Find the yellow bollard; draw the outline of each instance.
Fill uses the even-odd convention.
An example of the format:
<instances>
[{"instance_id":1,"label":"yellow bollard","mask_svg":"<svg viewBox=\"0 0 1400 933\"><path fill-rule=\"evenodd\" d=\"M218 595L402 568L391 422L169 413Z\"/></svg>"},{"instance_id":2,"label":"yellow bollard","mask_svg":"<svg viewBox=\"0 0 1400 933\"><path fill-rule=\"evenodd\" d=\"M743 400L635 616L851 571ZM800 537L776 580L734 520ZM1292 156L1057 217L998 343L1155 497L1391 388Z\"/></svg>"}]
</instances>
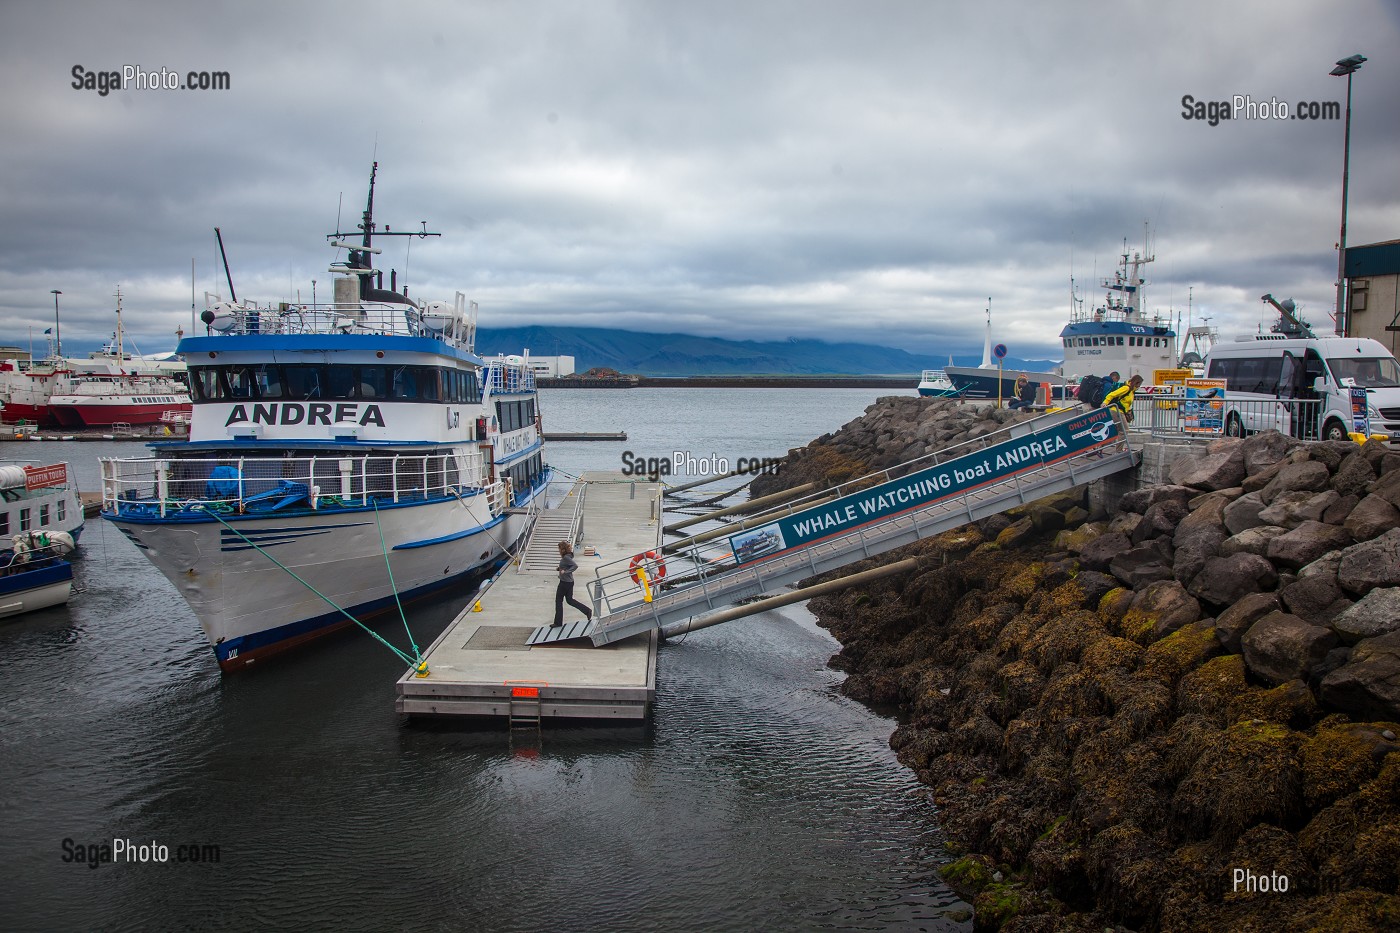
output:
<instances>
[{"instance_id":1,"label":"yellow bollard","mask_svg":"<svg viewBox=\"0 0 1400 933\"><path fill-rule=\"evenodd\" d=\"M473 606L472 612L479 612L483 611L482 605L479 600Z\"/></svg>"},{"instance_id":2,"label":"yellow bollard","mask_svg":"<svg viewBox=\"0 0 1400 933\"><path fill-rule=\"evenodd\" d=\"M415 671L415 677L420 678L424 678L428 677L430 673L425 661L424 662L420 662Z\"/></svg>"},{"instance_id":3,"label":"yellow bollard","mask_svg":"<svg viewBox=\"0 0 1400 933\"><path fill-rule=\"evenodd\" d=\"M636 570L639 580L644 592L644 602L648 603L652 602L652 593L647 572L644 566L638 566Z\"/></svg>"}]
</instances>

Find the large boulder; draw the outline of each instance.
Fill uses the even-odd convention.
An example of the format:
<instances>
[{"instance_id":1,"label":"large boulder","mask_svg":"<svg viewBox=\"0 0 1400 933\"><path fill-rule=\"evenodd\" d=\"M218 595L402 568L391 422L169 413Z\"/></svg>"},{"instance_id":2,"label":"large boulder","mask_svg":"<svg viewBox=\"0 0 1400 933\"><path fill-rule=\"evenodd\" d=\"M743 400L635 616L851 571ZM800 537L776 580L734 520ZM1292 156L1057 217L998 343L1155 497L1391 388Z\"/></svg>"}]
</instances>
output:
<instances>
[{"instance_id":1,"label":"large boulder","mask_svg":"<svg viewBox=\"0 0 1400 933\"><path fill-rule=\"evenodd\" d=\"M1360 501L1346 518L1343 525L1356 541L1367 541L1380 535L1393 528L1400 527L1400 510L1384 498L1375 494L1370 494Z\"/></svg>"},{"instance_id":2,"label":"large boulder","mask_svg":"<svg viewBox=\"0 0 1400 933\"><path fill-rule=\"evenodd\" d=\"M1288 463L1281 468L1261 493L1261 497L1265 503L1272 503L1280 493L1288 491L1299 491L1318 492L1327 488L1330 481L1330 474L1325 464L1312 460L1297 463Z\"/></svg>"},{"instance_id":3,"label":"large boulder","mask_svg":"<svg viewBox=\"0 0 1400 933\"><path fill-rule=\"evenodd\" d=\"M1357 449L1343 459L1331 481L1331 488L1343 496L1363 493L1367 486L1376 479L1376 473L1361 450Z\"/></svg>"},{"instance_id":4,"label":"large boulder","mask_svg":"<svg viewBox=\"0 0 1400 933\"><path fill-rule=\"evenodd\" d=\"M1258 433L1244 440L1241 445L1244 465L1247 475L1253 475L1280 462L1288 452L1298 446L1299 442L1295 439L1283 434L1275 429Z\"/></svg>"},{"instance_id":5,"label":"large boulder","mask_svg":"<svg viewBox=\"0 0 1400 933\"><path fill-rule=\"evenodd\" d=\"M1149 543L1130 548L1114 556L1109 562L1109 571L1126 586L1135 590L1139 590L1154 582L1173 579L1173 572L1170 560L1156 543Z\"/></svg>"},{"instance_id":6,"label":"large boulder","mask_svg":"<svg viewBox=\"0 0 1400 933\"><path fill-rule=\"evenodd\" d=\"M1241 641L1246 632L1258 621L1269 614L1280 611L1281 607L1279 596L1274 593L1255 593L1243 597L1219 615L1216 620L1216 634L1221 643L1229 652L1237 654L1241 651Z\"/></svg>"},{"instance_id":7,"label":"large boulder","mask_svg":"<svg viewBox=\"0 0 1400 933\"><path fill-rule=\"evenodd\" d=\"M1202 529L1190 539L1188 543L1176 548L1173 557L1173 575L1184 584L1189 584L1204 567L1207 560L1218 555L1219 549L1226 537L1225 531L1219 529Z\"/></svg>"},{"instance_id":8,"label":"large boulder","mask_svg":"<svg viewBox=\"0 0 1400 933\"><path fill-rule=\"evenodd\" d=\"M1338 569L1338 579L1343 589L1355 594L1362 595L1377 587L1400 586L1400 527L1389 531L1377 538L1345 548Z\"/></svg>"},{"instance_id":9,"label":"large boulder","mask_svg":"<svg viewBox=\"0 0 1400 933\"><path fill-rule=\"evenodd\" d=\"M1335 579L1320 574L1300 579L1280 588L1279 596L1289 612L1315 625L1326 625L1353 604L1340 589Z\"/></svg>"},{"instance_id":10,"label":"large boulder","mask_svg":"<svg viewBox=\"0 0 1400 933\"><path fill-rule=\"evenodd\" d=\"M1323 661L1329 651L1338 644L1338 637L1327 628L1313 625L1298 617L1287 613L1275 612L1261 619L1252 626L1242 639L1242 649L1246 665L1251 673L1265 681L1277 685L1295 679L1307 680L1313 667Z\"/></svg>"},{"instance_id":11,"label":"large boulder","mask_svg":"<svg viewBox=\"0 0 1400 933\"><path fill-rule=\"evenodd\" d=\"M1364 640L1356 645L1346 663L1323 678L1320 691L1323 702L1361 718L1388 721L1400 721L1400 631Z\"/></svg>"},{"instance_id":12,"label":"large boulder","mask_svg":"<svg viewBox=\"0 0 1400 933\"><path fill-rule=\"evenodd\" d=\"M1201 610L1199 602L1188 594L1183 586L1175 580L1162 580L1153 583L1136 593L1128 610L1121 623L1125 637L1142 644L1150 644L1200 618Z\"/></svg>"},{"instance_id":13,"label":"large boulder","mask_svg":"<svg viewBox=\"0 0 1400 933\"><path fill-rule=\"evenodd\" d=\"M1381 474L1380 478L1370 485L1367 490L1369 493L1380 496L1394 506L1400 507L1400 470L1390 470ZM1384 460L1381 468L1384 469ZM1393 456L1388 453L1387 457Z\"/></svg>"},{"instance_id":14,"label":"large boulder","mask_svg":"<svg viewBox=\"0 0 1400 933\"><path fill-rule=\"evenodd\" d=\"M1243 495L1226 506L1223 513L1224 524L1232 535L1267 523L1258 516L1266 507L1258 491Z\"/></svg>"},{"instance_id":15,"label":"large boulder","mask_svg":"<svg viewBox=\"0 0 1400 933\"><path fill-rule=\"evenodd\" d=\"M1187 507L1184 503L1173 499L1167 499L1155 503L1148 508L1141 520L1130 534L1133 544L1138 544L1148 539L1163 536L1172 537L1178 526L1189 514Z\"/></svg>"},{"instance_id":16,"label":"large boulder","mask_svg":"<svg viewBox=\"0 0 1400 933\"><path fill-rule=\"evenodd\" d=\"M1287 533L1271 540L1267 546L1267 557L1276 563L1289 568L1301 568L1327 553L1347 546L1351 539L1347 531L1341 527L1310 520L1303 522Z\"/></svg>"},{"instance_id":17,"label":"large boulder","mask_svg":"<svg viewBox=\"0 0 1400 933\"><path fill-rule=\"evenodd\" d=\"M1081 546L1079 553L1081 563L1093 570L1107 570L1114 557L1132 547L1131 542L1126 535L1119 533L1105 533L1094 538Z\"/></svg>"},{"instance_id":18,"label":"large boulder","mask_svg":"<svg viewBox=\"0 0 1400 933\"><path fill-rule=\"evenodd\" d=\"M1177 527L1173 537L1173 544L1176 548L1191 544L1193 538L1204 531L1221 534L1221 541L1225 536L1224 511L1227 504L1223 498L1209 497L1200 506L1183 519Z\"/></svg>"},{"instance_id":19,"label":"large boulder","mask_svg":"<svg viewBox=\"0 0 1400 933\"><path fill-rule=\"evenodd\" d=\"M1219 551L1220 556L1229 556L1236 553L1244 552L1267 556L1269 542L1287 533L1289 529L1280 526L1263 525L1240 532L1225 540L1221 545Z\"/></svg>"},{"instance_id":20,"label":"large boulder","mask_svg":"<svg viewBox=\"0 0 1400 933\"><path fill-rule=\"evenodd\" d=\"M1259 512L1259 519L1264 523L1293 528L1305 521L1321 521L1326 511L1342 499L1335 491L1330 489L1314 493L1303 490L1287 490L1279 493L1269 505Z\"/></svg>"},{"instance_id":21,"label":"large boulder","mask_svg":"<svg viewBox=\"0 0 1400 933\"><path fill-rule=\"evenodd\" d=\"M1330 625L1345 644L1353 645L1363 640L1400 631L1400 587L1375 588L1362 599L1344 610L1331 620Z\"/></svg>"},{"instance_id":22,"label":"large boulder","mask_svg":"<svg viewBox=\"0 0 1400 933\"><path fill-rule=\"evenodd\" d=\"M1191 487L1166 484L1161 484L1130 491L1122 496L1119 502L1119 510L1143 514L1152 506L1164 501L1177 501L1184 504L1199 492Z\"/></svg>"},{"instance_id":23,"label":"large boulder","mask_svg":"<svg viewBox=\"0 0 1400 933\"><path fill-rule=\"evenodd\" d=\"M1170 468L1169 476L1173 484L1211 490L1223 489L1240 485L1245 476L1243 452L1238 443L1219 446L1212 445L1211 451L1199 456L1184 456L1177 459Z\"/></svg>"},{"instance_id":24,"label":"large boulder","mask_svg":"<svg viewBox=\"0 0 1400 933\"><path fill-rule=\"evenodd\" d=\"M1277 573L1270 561L1258 555L1247 553L1238 553L1227 557L1214 557L1207 559L1202 569L1192 580L1188 587L1189 592L1204 602L1219 606L1230 606L1244 596L1273 588L1278 581Z\"/></svg>"}]
</instances>

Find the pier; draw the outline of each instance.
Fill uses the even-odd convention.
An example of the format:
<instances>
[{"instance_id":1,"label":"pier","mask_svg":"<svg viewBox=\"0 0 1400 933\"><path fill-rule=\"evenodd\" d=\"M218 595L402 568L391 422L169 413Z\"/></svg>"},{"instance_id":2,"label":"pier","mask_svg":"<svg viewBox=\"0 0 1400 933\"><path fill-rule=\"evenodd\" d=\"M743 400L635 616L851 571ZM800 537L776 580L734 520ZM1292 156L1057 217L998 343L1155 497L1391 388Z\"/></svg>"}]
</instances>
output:
<instances>
[{"instance_id":1,"label":"pier","mask_svg":"<svg viewBox=\"0 0 1400 933\"><path fill-rule=\"evenodd\" d=\"M518 559L505 566L472 604L468 604L426 651L427 677L408 670L397 682L396 710L407 714L495 718L516 725L534 725L544 718L645 719L655 695L658 632L652 631L596 649L584 643L532 646L525 642L536 628L553 620L559 540L576 541L575 600L587 603L587 584L601 565L660 547L660 484L634 480L617 472L586 472L557 506L541 513ZM565 630L579 624L579 611L565 605Z\"/></svg>"}]
</instances>

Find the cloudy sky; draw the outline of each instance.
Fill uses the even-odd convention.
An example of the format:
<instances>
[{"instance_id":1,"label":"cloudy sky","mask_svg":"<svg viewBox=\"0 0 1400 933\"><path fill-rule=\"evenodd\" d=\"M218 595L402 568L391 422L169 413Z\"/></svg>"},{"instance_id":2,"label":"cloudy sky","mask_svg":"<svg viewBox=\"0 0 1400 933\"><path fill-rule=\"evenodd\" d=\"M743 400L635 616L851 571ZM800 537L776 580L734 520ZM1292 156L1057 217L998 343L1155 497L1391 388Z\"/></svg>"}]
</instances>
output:
<instances>
[{"instance_id":1,"label":"cloudy sky","mask_svg":"<svg viewBox=\"0 0 1400 933\"><path fill-rule=\"evenodd\" d=\"M405 271L415 298L449 297L459 288L482 306L482 324L559 323L764 339L793 335L888 344L934 355L980 351L984 306L991 297L995 332L1019 356L1052 356L1069 304L1071 271L1091 301L1124 244L1139 250L1151 227L1150 309L1206 315L1224 331L1251 329L1264 318L1261 293L1295 297L1313 323L1330 324L1341 191L1342 122L1183 120L1181 98L1345 102L1346 80L1327 75L1335 60L1359 52L1371 58L1355 78L1349 243L1400 238L1400 3L1390 0L1199 2L628 2L544 0L427 4L55 3L0 7L0 193L0 342L24 345L51 323L58 288L65 350L89 349L111 333L115 287L122 287L125 320L143 353L172 348L177 326L189 327L192 258L200 310L204 291L226 292L212 228L222 228L238 297L262 302L330 295L328 233L358 221L371 160L380 160L375 219L398 230L426 221L442 240L388 241L380 265ZM228 71L231 90L75 90L73 70L118 71Z\"/></svg>"}]
</instances>

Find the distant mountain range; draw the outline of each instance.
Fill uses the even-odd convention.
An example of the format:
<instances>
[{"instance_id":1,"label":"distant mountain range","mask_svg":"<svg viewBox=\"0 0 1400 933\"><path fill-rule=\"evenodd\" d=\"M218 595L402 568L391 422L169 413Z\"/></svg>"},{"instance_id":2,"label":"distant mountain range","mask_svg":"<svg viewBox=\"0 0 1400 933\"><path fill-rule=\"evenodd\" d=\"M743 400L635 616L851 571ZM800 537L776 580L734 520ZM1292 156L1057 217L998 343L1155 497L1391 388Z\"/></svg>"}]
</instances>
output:
<instances>
[{"instance_id":1,"label":"distant mountain range","mask_svg":"<svg viewBox=\"0 0 1400 933\"><path fill-rule=\"evenodd\" d=\"M507 328L480 328L475 343L482 355L521 353L527 347L534 356L573 355L577 373L605 366L623 373L653 376L729 375L753 374L824 375L918 374L925 369L943 368L948 356L933 357L890 347L860 343L831 343L818 340L791 338L785 341L742 341L674 333L662 334L603 328L559 326L526 326ZM1044 369L1054 364L1049 361L1007 360L1007 367ZM954 358L960 365L977 365L981 354Z\"/></svg>"}]
</instances>

